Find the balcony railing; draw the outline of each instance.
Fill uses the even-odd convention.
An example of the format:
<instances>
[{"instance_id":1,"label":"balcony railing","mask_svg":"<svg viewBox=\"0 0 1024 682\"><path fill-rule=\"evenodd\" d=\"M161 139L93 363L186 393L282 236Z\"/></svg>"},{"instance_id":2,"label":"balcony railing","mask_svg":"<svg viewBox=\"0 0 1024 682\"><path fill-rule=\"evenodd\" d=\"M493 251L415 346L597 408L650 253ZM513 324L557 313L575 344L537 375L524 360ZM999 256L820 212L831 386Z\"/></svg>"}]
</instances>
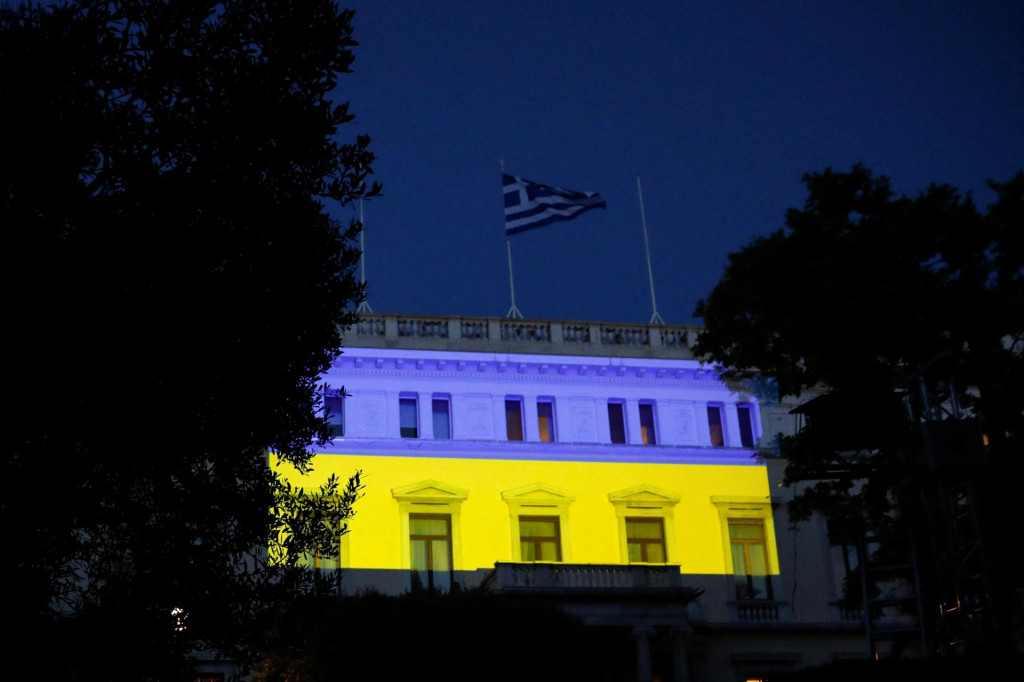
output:
<instances>
[{"instance_id":1,"label":"balcony railing","mask_svg":"<svg viewBox=\"0 0 1024 682\"><path fill-rule=\"evenodd\" d=\"M775 601L767 600L744 600L735 602L731 605L735 608L736 619L741 622L758 623L778 622L780 619L780 603Z\"/></svg>"},{"instance_id":2,"label":"balcony railing","mask_svg":"<svg viewBox=\"0 0 1024 682\"><path fill-rule=\"evenodd\" d=\"M498 592L571 593L597 592L602 593L638 593L650 591L692 591L695 598L700 591L684 586L678 565L559 564L555 563L504 563L498 562L485 583L490 590Z\"/></svg>"},{"instance_id":3,"label":"balcony railing","mask_svg":"<svg viewBox=\"0 0 1024 682\"><path fill-rule=\"evenodd\" d=\"M647 357L693 358L692 347L702 328L695 326L683 326L495 318L473 318L457 316L422 316L366 313L344 335L344 345L352 347L386 347L437 350L463 350L489 352Z\"/></svg>"}]
</instances>

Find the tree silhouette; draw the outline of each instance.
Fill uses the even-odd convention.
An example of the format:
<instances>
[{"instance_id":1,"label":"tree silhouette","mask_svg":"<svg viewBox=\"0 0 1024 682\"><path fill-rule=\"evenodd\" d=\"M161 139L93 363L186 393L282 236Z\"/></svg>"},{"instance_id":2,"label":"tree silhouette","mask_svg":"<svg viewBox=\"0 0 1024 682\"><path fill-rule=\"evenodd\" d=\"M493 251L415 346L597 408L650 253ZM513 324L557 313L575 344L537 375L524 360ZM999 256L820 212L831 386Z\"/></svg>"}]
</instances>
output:
<instances>
[{"instance_id":1,"label":"tree silhouette","mask_svg":"<svg viewBox=\"0 0 1024 682\"><path fill-rule=\"evenodd\" d=\"M7 489L0 503L6 525L0 536L0 575L11 592L7 616L19 634L5 644L40 665L40 677L86 678L116 670L141 678L174 677L190 648L238 646L246 618L307 584L285 565L269 565L255 549L286 541L290 563L339 531L359 484L331 481L324 490L302 493L288 488L268 467L268 450L300 469L309 468L311 446L329 434L318 408L318 377L336 353L363 291L354 279L356 220L343 228L328 211L380 190L365 183L373 158L366 135L342 144L335 133L353 117L332 99L337 77L352 64L351 14L328 1L82 1L46 7L28 5L0 10L0 96L8 123L0 166L0 217L6 360L4 386L8 398L2 439ZM286 507L306 514L297 526L273 510Z\"/></svg>"},{"instance_id":2,"label":"tree silhouette","mask_svg":"<svg viewBox=\"0 0 1024 682\"><path fill-rule=\"evenodd\" d=\"M1024 246L1024 172L1005 183L989 182L998 199L983 212L952 187L933 185L915 197L895 196L888 180L859 165L844 173L828 170L803 176L809 195L802 209L789 209L785 227L731 255L722 280L696 310L707 326L694 347L697 355L730 368L735 375L776 377L782 395L798 395L812 387L830 393L800 408L809 416L808 427L784 448L790 479L818 480L796 497L790 513L802 518L817 509L841 524L864 523L877 529L895 521L931 549L927 590L936 602L957 599L943 594L945 584L963 588L955 563L976 560L957 548L952 516L969 509L983 536L987 570L983 581L969 588L996 611L989 640L1005 651L1024 634L1013 623L1014 592L1022 584L1003 531L1011 518L1021 476L1024 424ZM944 415L937 406L944 401L953 409Z\"/></svg>"}]
</instances>

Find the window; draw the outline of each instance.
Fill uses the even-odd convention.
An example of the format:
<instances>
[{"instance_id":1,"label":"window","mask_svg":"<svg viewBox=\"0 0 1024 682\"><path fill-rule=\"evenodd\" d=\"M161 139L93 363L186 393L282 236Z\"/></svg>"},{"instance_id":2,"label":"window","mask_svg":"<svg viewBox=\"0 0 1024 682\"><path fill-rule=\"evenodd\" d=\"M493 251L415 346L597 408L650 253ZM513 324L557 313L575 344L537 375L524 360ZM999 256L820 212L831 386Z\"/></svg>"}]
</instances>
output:
<instances>
[{"instance_id":1,"label":"window","mask_svg":"<svg viewBox=\"0 0 1024 682\"><path fill-rule=\"evenodd\" d=\"M625 490L609 493L608 498L615 508L618 532L620 562L625 563L660 563L679 562L672 545L671 539L676 537L674 522L674 508L681 500L675 493L649 484L642 484Z\"/></svg>"},{"instance_id":2,"label":"window","mask_svg":"<svg viewBox=\"0 0 1024 682\"><path fill-rule=\"evenodd\" d=\"M737 410L741 443L742 447L746 447L750 448L754 447L753 424L751 405L738 405Z\"/></svg>"},{"instance_id":3,"label":"window","mask_svg":"<svg viewBox=\"0 0 1024 682\"><path fill-rule=\"evenodd\" d=\"M505 405L507 439L510 441L523 441L522 398L506 398Z\"/></svg>"},{"instance_id":4,"label":"window","mask_svg":"<svg viewBox=\"0 0 1024 682\"><path fill-rule=\"evenodd\" d=\"M663 519L654 517L626 517L625 524L628 553L630 563L666 563L666 553L664 527Z\"/></svg>"},{"instance_id":5,"label":"window","mask_svg":"<svg viewBox=\"0 0 1024 682\"><path fill-rule=\"evenodd\" d=\"M549 561L556 562L571 561L570 547L563 541L569 532L569 507L576 497L568 492L539 482L524 487L503 491L500 496L508 504L511 535L511 554L514 561Z\"/></svg>"},{"instance_id":6,"label":"window","mask_svg":"<svg viewBox=\"0 0 1024 682\"><path fill-rule=\"evenodd\" d=\"M325 388L324 399L324 407L325 415L329 432L332 437L340 437L344 436L344 395L342 391L338 389Z\"/></svg>"},{"instance_id":7,"label":"window","mask_svg":"<svg viewBox=\"0 0 1024 682\"><path fill-rule=\"evenodd\" d=\"M610 435L610 439L612 444L622 444L626 443L626 435L624 413L624 404L620 401L608 401L608 412Z\"/></svg>"},{"instance_id":8,"label":"window","mask_svg":"<svg viewBox=\"0 0 1024 682\"><path fill-rule=\"evenodd\" d=\"M657 443L655 430L654 403L639 403L639 410L642 442L646 445L654 445Z\"/></svg>"},{"instance_id":9,"label":"window","mask_svg":"<svg viewBox=\"0 0 1024 682\"><path fill-rule=\"evenodd\" d=\"M769 600L773 598L771 580L769 575L764 523L759 519L730 519L728 523L730 544L736 592L736 598L740 600L765 599Z\"/></svg>"},{"instance_id":10,"label":"window","mask_svg":"<svg viewBox=\"0 0 1024 682\"><path fill-rule=\"evenodd\" d=\"M723 447L725 443L722 414L721 406L713 405L707 407L708 422L710 434L710 442L713 447Z\"/></svg>"},{"instance_id":11,"label":"window","mask_svg":"<svg viewBox=\"0 0 1024 682\"><path fill-rule=\"evenodd\" d=\"M409 514L410 556L414 589L436 589L446 591L451 588L452 550L451 516L446 514Z\"/></svg>"},{"instance_id":12,"label":"window","mask_svg":"<svg viewBox=\"0 0 1024 682\"><path fill-rule=\"evenodd\" d=\"M435 396L432 401L433 435L434 439L446 440L451 438L450 399L446 396Z\"/></svg>"},{"instance_id":13,"label":"window","mask_svg":"<svg viewBox=\"0 0 1024 682\"><path fill-rule=\"evenodd\" d=\"M461 547L461 506L468 496L468 491L438 480L428 479L391 489L391 494L398 503L401 526L402 567L408 569L412 588L448 590L454 585L457 573L462 570ZM343 562L345 557L344 542L348 535L343 535L342 540Z\"/></svg>"},{"instance_id":14,"label":"window","mask_svg":"<svg viewBox=\"0 0 1024 682\"><path fill-rule=\"evenodd\" d=\"M410 396L400 397L399 403L400 413L400 434L402 438L418 438L418 402L416 397Z\"/></svg>"},{"instance_id":15,"label":"window","mask_svg":"<svg viewBox=\"0 0 1024 682\"><path fill-rule=\"evenodd\" d=\"M555 442L554 406L553 401L549 399L542 399L537 401L539 439L543 442Z\"/></svg>"},{"instance_id":16,"label":"window","mask_svg":"<svg viewBox=\"0 0 1024 682\"><path fill-rule=\"evenodd\" d=\"M520 555L522 561L541 561L558 562L562 561L559 516L519 516Z\"/></svg>"}]
</instances>

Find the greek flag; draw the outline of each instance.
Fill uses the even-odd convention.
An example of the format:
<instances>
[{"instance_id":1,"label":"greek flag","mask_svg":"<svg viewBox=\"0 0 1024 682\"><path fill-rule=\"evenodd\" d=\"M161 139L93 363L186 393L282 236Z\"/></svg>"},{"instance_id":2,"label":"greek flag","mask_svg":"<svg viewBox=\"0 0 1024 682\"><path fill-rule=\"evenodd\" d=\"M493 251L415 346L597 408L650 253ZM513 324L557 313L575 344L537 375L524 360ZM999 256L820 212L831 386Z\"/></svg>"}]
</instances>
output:
<instances>
[{"instance_id":1,"label":"greek flag","mask_svg":"<svg viewBox=\"0 0 1024 682\"><path fill-rule=\"evenodd\" d=\"M541 227L557 221L570 220L593 208L606 208L606 203L599 193L593 192L581 192L563 189L537 183L503 173L506 234L511 235L531 229Z\"/></svg>"}]
</instances>

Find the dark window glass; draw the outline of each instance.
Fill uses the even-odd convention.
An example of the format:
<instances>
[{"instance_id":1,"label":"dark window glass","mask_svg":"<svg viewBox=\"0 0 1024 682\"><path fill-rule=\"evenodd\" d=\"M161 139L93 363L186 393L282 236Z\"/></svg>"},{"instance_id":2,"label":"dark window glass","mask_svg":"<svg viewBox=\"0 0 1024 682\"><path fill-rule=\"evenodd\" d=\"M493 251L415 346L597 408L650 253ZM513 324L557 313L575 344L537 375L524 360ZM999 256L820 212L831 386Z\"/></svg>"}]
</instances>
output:
<instances>
[{"instance_id":1,"label":"dark window glass","mask_svg":"<svg viewBox=\"0 0 1024 682\"><path fill-rule=\"evenodd\" d=\"M620 402L608 402L608 413L611 442L614 444L622 444L626 443L626 437L624 415L623 404Z\"/></svg>"},{"instance_id":2,"label":"dark window glass","mask_svg":"<svg viewBox=\"0 0 1024 682\"><path fill-rule=\"evenodd\" d=\"M432 403L433 427L433 438L440 439L446 440L451 438L450 401L446 398L433 398Z\"/></svg>"},{"instance_id":3,"label":"dark window glass","mask_svg":"<svg viewBox=\"0 0 1024 682\"><path fill-rule=\"evenodd\" d=\"M538 429L540 442L552 442L556 440L555 435L555 431L553 405L552 401L538 401L537 405L538 413Z\"/></svg>"},{"instance_id":4,"label":"dark window glass","mask_svg":"<svg viewBox=\"0 0 1024 682\"><path fill-rule=\"evenodd\" d=\"M639 410L642 442L646 445L653 445L657 444L655 428L654 405L650 403L640 403Z\"/></svg>"},{"instance_id":5,"label":"dark window glass","mask_svg":"<svg viewBox=\"0 0 1024 682\"><path fill-rule=\"evenodd\" d=\"M507 438L510 441L520 441L524 440L523 433L522 406L522 400L518 398L506 398L505 403Z\"/></svg>"},{"instance_id":6,"label":"dark window glass","mask_svg":"<svg viewBox=\"0 0 1024 682\"><path fill-rule=\"evenodd\" d=\"M402 397L400 400L400 434L402 438L418 438L418 428L417 399L414 397Z\"/></svg>"},{"instance_id":7,"label":"dark window glass","mask_svg":"<svg viewBox=\"0 0 1024 682\"><path fill-rule=\"evenodd\" d=\"M339 391L329 388L324 397L324 406L326 414L327 423L331 437L339 437L344 436L344 397Z\"/></svg>"},{"instance_id":8,"label":"dark window glass","mask_svg":"<svg viewBox=\"0 0 1024 682\"><path fill-rule=\"evenodd\" d=\"M753 427L752 420L752 415L750 406L740 405L737 409L741 442L742 447L754 447Z\"/></svg>"},{"instance_id":9,"label":"dark window glass","mask_svg":"<svg viewBox=\"0 0 1024 682\"><path fill-rule=\"evenodd\" d=\"M711 445L717 447L723 447L725 444L721 407L717 406L708 406L707 411Z\"/></svg>"}]
</instances>

